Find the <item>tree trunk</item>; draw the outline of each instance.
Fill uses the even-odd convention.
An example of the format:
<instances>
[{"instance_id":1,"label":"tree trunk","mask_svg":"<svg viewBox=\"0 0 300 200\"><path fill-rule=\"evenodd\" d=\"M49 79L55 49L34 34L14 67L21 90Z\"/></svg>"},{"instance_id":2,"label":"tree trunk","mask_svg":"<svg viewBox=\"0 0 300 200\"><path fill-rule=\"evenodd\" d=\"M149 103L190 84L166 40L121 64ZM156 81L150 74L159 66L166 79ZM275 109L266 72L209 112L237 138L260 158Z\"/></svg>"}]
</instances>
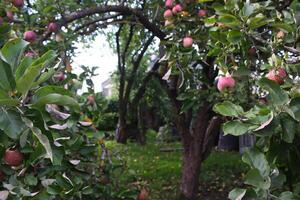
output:
<instances>
[{"instance_id":1,"label":"tree trunk","mask_svg":"<svg viewBox=\"0 0 300 200\"><path fill-rule=\"evenodd\" d=\"M202 163L200 146L192 142L193 144L192 143L189 149L184 148L183 159L182 176L180 185L181 199L192 200L197 199L198 188L199 184L199 178L201 165Z\"/></svg>"},{"instance_id":2,"label":"tree trunk","mask_svg":"<svg viewBox=\"0 0 300 200\"><path fill-rule=\"evenodd\" d=\"M211 109L208 105L198 111L197 116L194 120L190 122L188 127L187 124L186 117L179 117L179 121L177 124L178 128L181 132L184 151L183 154L183 163L181 183L180 188L181 198L183 199L192 200L197 199L197 196L199 184L199 178L201 166L203 160L202 158L205 147L204 148L205 142L206 132L209 126L210 116Z\"/></svg>"}]
</instances>

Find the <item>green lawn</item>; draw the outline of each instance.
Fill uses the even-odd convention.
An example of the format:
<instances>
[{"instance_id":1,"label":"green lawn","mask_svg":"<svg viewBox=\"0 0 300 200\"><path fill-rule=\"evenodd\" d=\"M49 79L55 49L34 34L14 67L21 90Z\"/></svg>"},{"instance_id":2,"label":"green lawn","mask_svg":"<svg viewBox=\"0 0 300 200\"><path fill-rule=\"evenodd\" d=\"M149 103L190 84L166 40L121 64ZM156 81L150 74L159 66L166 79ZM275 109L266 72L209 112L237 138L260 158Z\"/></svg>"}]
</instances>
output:
<instances>
[{"instance_id":1,"label":"green lawn","mask_svg":"<svg viewBox=\"0 0 300 200\"><path fill-rule=\"evenodd\" d=\"M120 185L139 188L144 187L150 188L150 200L174 199L176 195L181 173L181 152L160 152L160 148L180 148L181 146L179 142L171 143L155 143L155 133L151 133L147 135L147 143L144 147L130 142L126 145L118 144L113 141L107 141L105 146L110 150L114 165L115 164L122 164L126 168L120 168L120 172L113 175L118 179ZM241 162L241 157L238 153L228 152L213 152L203 164L200 179L201 182L200 191L202 195L209 196L211 192L214 196L217 193L224 195L228 195L227 194L230 189L240 183L240 177L246 169L246 166Z\"/></svg>"}]
</instances>

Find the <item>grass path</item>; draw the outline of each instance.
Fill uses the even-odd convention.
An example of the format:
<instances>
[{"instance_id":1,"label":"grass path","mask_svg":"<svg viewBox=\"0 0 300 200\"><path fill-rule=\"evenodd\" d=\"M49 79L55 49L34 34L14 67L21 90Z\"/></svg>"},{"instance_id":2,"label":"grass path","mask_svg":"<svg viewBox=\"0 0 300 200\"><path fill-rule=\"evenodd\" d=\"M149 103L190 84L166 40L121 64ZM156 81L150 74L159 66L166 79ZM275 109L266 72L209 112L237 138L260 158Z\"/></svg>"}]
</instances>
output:
<instances>
[{"instance_id":1,"label":"grass path","mask_svg":"<svg viewBox=\"0 0 300 200\"><path fill-rule=\"evenodd\" d=\"M125 168L120 168L119 172L114 174L115 178L117 178L121 186L140 188L145 187L150 188L150 200L168 200L174 199L177 194L177 189L179 184L181 172L181 152L160 152L160 148L177 148L181 147L180 143L155 143L155 135L153 134L148 134L147 143L145 146L141 146L134 143L129 143L126 145L118 144L113 141L105 142L112 155L113 163L125 166ZM209 199L214 200L221 199L225 199L229 191L232 188L240 184L240 179L247 167L242 163L240 155L238 153L228 152L213 152L205 162L202 167L200 178L201 183L200 190L201 199Z\"/></svg>"}]
</instances>

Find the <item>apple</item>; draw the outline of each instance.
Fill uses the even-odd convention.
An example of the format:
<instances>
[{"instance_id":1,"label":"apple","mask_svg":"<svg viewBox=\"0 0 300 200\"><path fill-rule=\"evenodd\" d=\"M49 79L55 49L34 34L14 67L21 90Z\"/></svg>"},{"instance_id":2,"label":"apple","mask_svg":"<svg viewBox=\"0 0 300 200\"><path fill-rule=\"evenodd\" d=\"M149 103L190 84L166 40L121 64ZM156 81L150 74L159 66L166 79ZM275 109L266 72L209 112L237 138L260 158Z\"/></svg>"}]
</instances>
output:
<instances>
[{"instance_id":1,"label":"apple","mask_svg":"<svg viewBox=\"0 0 300 200\"><path fill-rule=\"evenodd\" d=\"M190 37L188 36L184 38L183 41L183 45L186 49L187 48L191 47L193 43L193 39Z\"/></svg>"},{"instance_id":2,"label":"apple","mask_svg":"<svg viewBox=\"0 0 300 200\"><path fill-rule=\"evenodd\" d=\"M178 4L174 6L172 10L173 14L176 14L182 11L183 10L181 5L179 4Z\"/></svg>"},{"instance_id":3,"label":"apple","mask_svg":"<svg viewBox=\"0 0 300 200\"><path fill-rule=\"evenodd\" d=\"M283 31L279 31L278 33L277 31L276 38L279 39L283 39L285 34Z\"/></svg>"},{"instance_id":4,"label":"apple","mask_svg":"<svg viewBox=\"0 0 300 200\"><path fill-rule=\"evenodd\" d=\"M166 0L165 2L165 6L168 8L172 8L173 6L173 0Z\"/></svg>"},{"instance_id":5,"label":"apple","mask_svg":"<svg viewBox=\"0 0 300 200\"><path fill-rule=\"evenodd\" d=\"M230 76L223 77L219 77L217 85L218 90L221 91L222 91L227 88L234 88L235 86L235 80L229 75Z\"/></svg>"},{"instance_id":6,"label":"apple","mask_svg":"<svg viewBox=\"0 0 300 200\"><path fill-rule=\"evenodd\" d=\"M201 8L198 12L198 16L200 17L204 17L206 14L206 10L202 9Z\"/></svg>"},{"instance_id":7,"label":"apple","mask_svg":"<svg viewBox=\"0 0 300 200\"><path fill-rule=\"evenodd\" d=\"M286 70L284 68L280 68L276 71L278 72L278 76L282 77L280 78L285 78L287 75Z\"/></svg>"},{"instance_id":8,"label":"apple","mask_svg":"<svg viewBox=\"0 0 300 200\"><path fill-rule=\"evenodd\" d=\"M9 11L8 12L7 10L6 15L10 22L14 20L14 16L13 12Z\"/></svg>"},{"instance_id":9,"label":"apple","mask_svg":"<svg viewBox=\"0 0 300 200\"><path fill-rule=\"evenodd\" d=\"M4 160L7 165L12 166L18 166L22 164L23 160L23 154L17 150L11 149L7 149L5 152L4 156Z\"/></svg>"},{"instance_id":10,"label":"apple","mask_svg":"<svg viewBox=\"0 0 300 200\"><path fill-rule=\"evenodd\" d=\"M23 7L24 3L24 0L13 0L12 3L15 7Z\"/></svg>"},{"instance_id":11,"label":"apple","mask_svg":"<svg viewBox=\"0 0 300 200\"><path fill-rule=\"evenodd\" d=\"M35 32L30 30L31 31L26 31L24 34L24 40L28 41L29 42L34 42L37 38L37 36Z\"/></svg>"},{"instance_id":12,"label":"apple","mask_svg":"<svg viewBox=\"0 0 300 200\"><path fill-rule=\"evenodd\" d=\"M147 189L143 188L140 192L138 196L137 200L148 200L149 196Z\"/></svg>"},{"instance_id":13,"label":"apple","mask_svg":"<svg viewBox=\"0 0 300 200\"><path fill-rule=\"evenodd\" d=\"M273 81L279 84L280 85L284 83L284 80L278 75L277 75L275 70L274 69L270 71L269 72L266 76L268 79Z\"/></svg>"},{"instance_id":14,"label":"apple","mask_svg":"<svg viewBox=\"0 0 300 200\"><path fill-rule=\"evenodd\" d=\"M58 73L54 75L55 80L60 81L66 80L65 79L65 77L64 73L60 71L59 73L58 71Z\"/></svg>"},{"instance_id":15,"label":"apple","mask_svg":"<svg viewBox=\"0 0 300 200\"><path fill-rule=\"evenodd\" d=\"M254 47L249 48L248 53L249 56L254 57L256 54L256 47L252 46Z\"/></svg>"},{"instance_id":16,"label":"apple","mask_svg":"<svg viewBox=\"0 0 300 200\"><path fill-rule=\"evenodd\" d=\"M0 17L0 27L2 25L4 21L2 17Z\"/></svg>"},{"instance_id":17,"label":"apple","mask_svg":"<svg viewBox=\"0 0 300 200\"><path fill-rule=\"evenodd\" d=\"M48 24L48 31L51 32L57 32L59 30L59 26L56 24L58 23L52 22Z\"/></svg>"},{"instance_id":18,"label":"apple","mask_svg":"<svg viewBox=\"0 0 300 200\"><path fill-rule=\"evenodd\" d=\"M164 18L167 18L165 19L170 18L173 16L173 15L171 10L169 9L165 11L164 14Z\"/></svg>"},{"instance_id":19,"label":"apple","mask_svg":"<svg viewBox=\"0 0 300 200\"><path fill-rule=\"evenodd\" d=\"M87 104L90 105L94 105L95 103L95 101L94 96L91 95L87 97Z\"/></svg>"},{"instance_id":20,"label":"apple","mask_svg":"<svg viewBox=\"0 0 300 200\"><path fill-rule=\"evenodd\" d=\"M31 57L31 58L35 57L36 54L32 51L27 51L29 52L26 52L25 56L27 57Z\"/></svg>"}]
</instances>

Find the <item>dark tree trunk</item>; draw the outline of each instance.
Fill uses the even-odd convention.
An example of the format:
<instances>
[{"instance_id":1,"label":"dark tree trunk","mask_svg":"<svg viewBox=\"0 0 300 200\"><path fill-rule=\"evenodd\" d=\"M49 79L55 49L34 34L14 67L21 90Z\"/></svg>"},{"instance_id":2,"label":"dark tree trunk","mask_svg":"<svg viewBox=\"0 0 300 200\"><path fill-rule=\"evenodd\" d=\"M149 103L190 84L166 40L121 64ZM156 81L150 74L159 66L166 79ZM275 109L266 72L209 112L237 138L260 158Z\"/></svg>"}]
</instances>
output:
<instances>
[{"instance_id":1,"label":"dark tree trunk","mask_svg":"<svg viewBox=\"0 0 300 200\"><path fill-rule=\"evenodd\" d=\"M203 156L205 140L207 128L209 127L209 123L211 114L211 110L208 104L198 111L196 119L192 122L188 123L187 124L186 117L179 117L179 122L177 122L178 129L182 132L182 139L184 151L183 154L183 162L182 175L180 189L181 197L190 200L196 199L198 190L199 182L199 178L201 166L203 160Z\"/></svg>"}]
</instances>

